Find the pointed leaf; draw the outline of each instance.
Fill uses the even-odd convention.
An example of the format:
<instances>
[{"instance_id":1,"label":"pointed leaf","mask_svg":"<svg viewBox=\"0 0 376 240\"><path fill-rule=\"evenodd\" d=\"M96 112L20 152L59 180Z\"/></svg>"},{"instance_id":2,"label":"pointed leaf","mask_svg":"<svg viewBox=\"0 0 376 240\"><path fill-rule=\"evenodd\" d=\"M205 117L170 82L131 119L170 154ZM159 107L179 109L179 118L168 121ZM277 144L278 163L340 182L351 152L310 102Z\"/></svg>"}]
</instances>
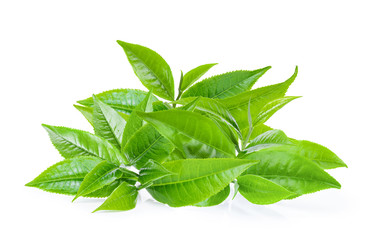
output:
<instances>
[{"instance_id":1,"label":"pointed leaf","mask_svg":"<svg viewBox=\"0 0 376 240\"><path fill-rule=\"evenodd\" d=\"M108 105L119 112L125 113L129 115L142 100L147 96L147 92L141 90L133 89L115 89L100 93L95 95L99 100ZM94 107L94 101L92 97L86 99L78 101L77 102L85 106L90 107ZM157 101L156 97L152 96L153 100Z\"/></svg>"},{"instance_id":2,"label":"pointed leaf","mask_svg":"<svg viewBox=\"0 0 376 240\"><path fill-rule=\"evenodd\" d=\"M254 148L262 145L269 145L273 144L277 145L282 144L292 144L292 143L283 131L276 129L274 129L261 134L252 140L247 146L245 150L245 151L250 152L261 148Z\"/></svg>"},{"instance_id":3,"label":"pointed leaf","mask_svg":"<svg viewBox=\"0 0 376 240\"><path fill-rule=\"evenodd\" d=\"M319 144L312 142L304 140L303 140L298 141L296 140L292 142L297 146L297 152L308 159L313 161L319 165L321 167L325 169L331 169L339 167L347 167L347 166L337 155L327 148Z\"/></svg>"},{"instance_id":4,"label":"pointed leaf","mask_svg":"<svg viewBox=\"0 0 376 240\"><path fill-rule=\"evenodd\" d=\"M43 124L42 126L46 129L48 133L53 144L62 156L66 158L70 158L78 156L95 156L111 162L115 164L127 164L128 162L123 154L115 147L106 140L102 138L87 132L79 130L63 127L59 127L47 125Z\"/></svg>"},{"instance_id":5,"label":"pointed leaf","mask_svg":"<svg viewBox=\"0 0 376 240\"><path fill-rule=\"evenodd\" d=\"M145 164L145 166L144 167L140 169L139 178L139 182L143 185L145 185L156 180L169 175L172 175L173 173L166 169L164 166L157 162L150 160Z\"/></svg>"},{"instance_id":6,"label":"pointed leaf","mask_svg":"<svg viewBox=\"0 0 376 240\"><path fill-rule=\"evenodd\" d=\"M159 133L151 124L145 124L129 139L128 143L124 146L123 151L129 161L133 165L138 169L142 168L146 162L150 159L155 160L153 161L161 162L171 153L174 148L173 144Z\"/></svg>"},{"instance_id":7,"label":"pointed leaf","mask_svg":"<svg viewBox=\"0 0 376 240\"><path fill-rule=\"evenodd\" d=\"M274 129L264 124L259 124L256 126L254 126L250 139L251 140L264 133L268 131L272 130Z\"/></svg>"},{"instance_id":8,"label":"pointed leaf","mask_svg":"<svg viewBox=\"0 0 376 240\"><path fill-rule=\"evenodd\" d=\"M144 125L144 121L136 114L136 111L150 112L153 111L153 105L154 100L152 92L150 91L146 97L143 100L136 108L134 112L132 112L125 127L124 132L122 144L122 150L126 144L131 137L132 137L134 133Z\"/></svg>"},{"instance_id":9,"label":"pointed leaf","mask_svg":"<svg viewBox=\"0 0 376 240\"><path fill-rule=\"evenodd\" d=\"M110 184L122 176L122 173L120 169L115 165L106 161L102 161L93 169L86 175L74 199L74 200L81 196L83 196L102 188L107 185Z\"/></svg>"},{"instance_id":10,"label":"pointed leaf","mask_svg":"<svg viewBox=\"0 0 376 240\"><path fill-rule=\"evenodd\" d=\"M279 98L272 101L266 104L261 110L254 121L254 125L256 125L264 123L275 113L284 106L288 103L295 99L299 98L301 97L287 96L285 97Z\"/></svg>"},{"instance_id":11,"label":"pointed leaf","mask_svg":"<svg viewBox=\"0 0 376 240\"><path fill-rule=\"evenodd\" d=\"M26 186L35 187L45 191L69 195L75 195L77 192L82 181L86 175L88 173L98 164L104 160L96 157L88 156L81 156L68 159L61 161L53 165L43 172L36 178L32 181L26 184Z\"/></svg>"},{"instance_id":12,"label":"pointed leaf","mask_svg":"<svg viewBox=\"0 0 376 240\"><path fill-rule=\"evenodd\" d=\"M183 93L182 98L190 97L199 96L210 98L219 98L221 99L234 96L243 92L250 89L255 83L270 67L265 68L252 71L236 71L227 73L220 75L214 76L203 80L197 83L191 87Z\"/></svg>"},{"instance_id":13,"label":"pointed leaf","mask_svg":"<svg viewBox=\"0 0 376 240\"><path fill-rule=\"evenodd\" d=\"M232 157L234 156L235 149L233 145L225 136L212 120L197 113L181 110L174 109L170 110L150 113L137 112L138 115L150 123L163 135L168 139L183 153L188 157L193 158Z\"/></svg>"},{"instance_id":14,"label":"pointed leaf","mask_svg":"<svg viewBox=\"0 0 376 240\"><path fill-rule=\"evenodd\" d=\"M192 206L203 207L208 207L217 205L221 203L226 200L230 193L230 189L229 185L222 190L221 191L205 200L195 204Z\"/></svg>"},{"instance_id":15,"label":"pointed leaf","mask_svg":"<svg viewBox=\"0 0 376 240\"><path fill-rule=\"evenodd\" d=\"M83 116L87 119L89 123L93 126L93 108L89 107L82 106L76 105L74 105L75 108L82 113Z\"/></svg>"},{"instance_id":16,"label":"pointed leaf","mask_svg":"<svg viewBox=\"0 0 376 240\"><path fill-rule=\"evenodd\" d=\"M134 71L136 75L140 80L145 87L152 91L158 96L168 100L174 100L174 82L171 70L169 66L163 58L158 54L154 51L148 48L139 45L127 43L122 41L117 41L119 45L123 48Z\"/></svg>"},{"instance_id":17,"label":"pointed leaf","mask_svg":"<svg viewBox=\"0 0 376 240\"><path fill-rule=\"evenodd\" d=\"M294 148L288 145L266 149L248 154L241 158L256 160L260 160L260 163L255 166L253 166L246 170L243 175L250 174L257 175L267 179L277 184L282 186L292 192L294 192L298 195L310 193L329 188L340 188L341 186L338 182L315 163L296 153Z\"/></svg>"},{"instance_id":18,"label":"pointed leaf","mask_svg":"<svg viewBox=\"0 0 376 240\"><path fill-rule=\"evenodd\" d=\"M172 108L173 107L168 104L168 103L161 101L156 101L152 103L153 107L153 111L160 111L167 110Z\"/></svg>"},{"instance_id":19,"label":"pointed leaf","mask_svg":"<svg viewBox=\"0 0 376 240\"><path fill-rule=\"evenodd\" d=\"M106 139L115 146L120 149L123 138L124 130L126 122L117 112L108 105L102 102L94 96L94 101L93 122L95 134Z\"/></svg>"},{"instance_id":20,"label":"pointed leaf","mask_svg":"<svg viewBox=\"0 0 376 240\"><path fill-rule=\"evenodd\" d=\"M289 79L284 82L255 89L255 90L245 92L236 96L220 100L228 109L237 122L242 132L244 137L247 133L249 128L248 119L248 115L247 110L249 99L251 99L251 115L253 120L265 105L271 101L275 99L283 97L287 91L289 87L295 79L298 72L297 66L293 75ZM252 127L256 128L256 124Z\"/></svg>"},{"instance_id":21,"label":"pointed leaf","mask_svg":"<svg viewBox=\"0 0 376 240\"><path fill-rule=\"evenodd\" d=\"M246 199L252 203L261 205L272 204L284 199L290 196L296 194L289 191L285 188L271 181L259 176L253 175L248 174L248 175L241 176L236 179L239 185L239 190L240 194L244 196Z\"/></svg>"},{"instance_id":22,"label":"pointed leaf","mask_svg":"<svg viewBox=\"0 0 376 240\"><path fill-rule=\"evenodd\" d=\"M176 174L163 177L153 182L155 183L147 189L156 200L174 207L177 207L191 205L205 200L214 195L223 189L246 169L258 162L239 159L218 158L214 159L208 159L184 159L167 162L163 164L164 168Z\"/></svg>"},{"instance_id":23,"label":"pointed leaf","mask_svg":"<svg viewBox=\"0 0 376 240\"><path fill-rule=\"evenodd\" d=\"M101 210L117 210L124 211L133 209L136 205L138 192L136 187L125 182L123 182L120 186L116 188L103 204L93 211L94 212Z\"/></svg>"},{"instance_id":24,"label":"pointed leaf","mask_svg":"<svg viewBox=\"0 0 376 240\"><path fill-rule=\"evenodd\" d=\"M201 78L204 74L214 66L218 63L213 63L215 64L207 64L199 66L193 69L188 72L183 76L182 81L180 86L180 90L183 91L189 87L195 82Z\"/></svg>"}]
</instances>

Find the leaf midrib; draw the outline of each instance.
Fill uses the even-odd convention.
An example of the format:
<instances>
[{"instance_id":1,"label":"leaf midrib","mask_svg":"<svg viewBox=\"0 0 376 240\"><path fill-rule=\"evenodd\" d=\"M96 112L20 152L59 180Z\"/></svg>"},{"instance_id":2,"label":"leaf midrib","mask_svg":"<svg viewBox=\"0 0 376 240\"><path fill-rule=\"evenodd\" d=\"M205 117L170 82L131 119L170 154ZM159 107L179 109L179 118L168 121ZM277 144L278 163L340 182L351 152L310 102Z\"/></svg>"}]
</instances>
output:
<instances>
[{"instance_id":1,"label":"leaf midrib","mask_svg":"<svg viewBox=\"0 0 376 240\"><path fill-rule=\"evenodd\" d=\"M268 179L268 177L272 177L270 178L276 177L274 178L280 177L284 177L296 179L301 180L314 182L318 182L323 184L332 186L336 188L340 187L339 186L332 183L326 182L321 180L317 180L312 178L306 178L295 176L282 175L270 174L257 174L257 175L265 178Z\"/></svg>"},{"instance_id":2,"label":"leaf midrib","mask_svg":"<svg viewBox=\"0 0 376 240\"><path fill-rule=\"evenodd\" d=\"M231 88L228 88L221 92L211 97L211 98L215 98L219 96L220 95L221 95L226 92L227 92L236 86L243 82L244 82L254 76L255 75L251 75L251 76L238 82L230 87Z\"/></svg>"}]
</instances>

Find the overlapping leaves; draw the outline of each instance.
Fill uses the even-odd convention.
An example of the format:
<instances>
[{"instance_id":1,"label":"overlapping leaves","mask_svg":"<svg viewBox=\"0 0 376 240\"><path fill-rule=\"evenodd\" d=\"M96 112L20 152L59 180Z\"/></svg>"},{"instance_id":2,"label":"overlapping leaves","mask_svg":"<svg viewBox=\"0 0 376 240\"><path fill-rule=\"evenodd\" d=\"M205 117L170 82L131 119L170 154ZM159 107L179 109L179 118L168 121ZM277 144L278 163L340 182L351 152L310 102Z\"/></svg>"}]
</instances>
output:
<instances>
[{"instance_id":1,"label":"overlapping leaves","mask_svg":"<svg viewBox=\"0 0 376 240\"><path fill-rule=\"evenodd\" d=\"M297 68L292 76L284 82L255 89L251 89L256 82L270 67L261 68L256 70L239 70L218 75L199 81L202 76L216 64L204 64L181 75L177 96L175 97L172 71L166 61L158 54L150 49L139 45L118 41L125 53L136 75L149 92L132 89L117 89L95 94L89 98L79 101L75 108L80 111L92 126L94 133L63 127L42 125L47 131L53 144L64 159L48 168L32 181L25 185L50 192L83 197L108 198L94 211L105 210L129 210L135 208L140 190L146 189L154 199L173 207L189 206L206 207L220 204L228 198L233 184L236 196L238 192L250 202L256 204L269 204L329 188L341 188L340 184L324 170L347 166L337 155L322 145L305 140L290 139L283 131L265 125L269 118L288 103L299 97L285 95L289 87L297 75ZM134 166L138 171L131 171ZM160 100L156 96L167 100Z\"/></svg>"}]
</instances>

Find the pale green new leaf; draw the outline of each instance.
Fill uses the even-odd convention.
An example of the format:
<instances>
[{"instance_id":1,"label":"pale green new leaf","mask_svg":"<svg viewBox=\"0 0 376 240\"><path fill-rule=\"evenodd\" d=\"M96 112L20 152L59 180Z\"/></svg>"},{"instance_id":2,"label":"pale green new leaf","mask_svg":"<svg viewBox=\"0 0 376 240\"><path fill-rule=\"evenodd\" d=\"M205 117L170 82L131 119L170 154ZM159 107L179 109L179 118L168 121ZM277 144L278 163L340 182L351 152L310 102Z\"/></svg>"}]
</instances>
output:
<instances>
[{"instance_id":1,"label":"pale green new leaf","mask_svg":"<svg viewBox=\"0 0 376 240\"><path fill-rule=\"evenodd\" d=\"M195 204L192 206L203 207L208 207L217 205L221 203L226 200L230 193L230 186L228 185L222 190L221 191L205 200Z\"/></svg>"},{"instance_id":2,"label":"pale green new leaf","mask_svg":"<svg viewBox=\"0 0 376 240\"><path fill-rule=\"evenodd\" d=\"M250 142L247 146L245 150L249 152L251 151L252 147L255 147L260 145L275 144L293 144L283 131L276 129L273 130L270 130L259 135L252 140Z\"/></svg>"},{"instance_id":3,"label":"pale green new leaf","mask_svg":"<svg viewBox=\"0 0 376 240\"><path fill-rule=\"evenodd\" d=\"M119 185L106 200L103 204L93 211L94 212L101 210L117 210L124 211L133 209L136 205L138 192L136 187L125 182L124 182Z\"/></svg>"},{"instance_id":4,"label":"pale green new leaf","mask_svg":"<svg viewBox=\"0 0 376 240\"><path fill-rule=\"evenodd\" d=\"M133 165L138 169L142 168L146 162L150 159L155 160L153 161L161 162L171 153L174 148L173 144L159 133L151 124L146 124L133 134L133 135L129 140L127 144L124 146L123 151L129 161Z\"/></svg>"},{"instance_id":5,"label":"pale green new leaf","mask_svg":"<svg viewBox=\"0 0 376 240\"><path fill-rule=\"evenodd\" d=\"M26 184L26 186L35 187L45 191L69 195L75 195L77 192L82 181L86 175L88 173L98 164L104 160L96 157L88 156L81 156L68 159L64 160L57 163L48 168L32 181Z\"/></svg>"},{"instance_id":6,"label":"pale green new leaf","mask_svg":"<svg viewBox=\"0 0 376 240\"><path fill-rule=\"evenodd\" d=\"M127 43L122 41L117 41L119 45L123 48L134 71L136 75L140 80L145 87L152 91L158 96L168 100L174 100L174 82L172 73L170 68L166 61L158 54L154 51L148 48L139 45Z\"/></svg>"},{"instance_id":7,"label":"pale green new leaf","mask_svg":"<svg viewBox=\"0 0 376 240\"><path fill-rule=\"evenodd\" d=\"M126 121L113 109L108 105L104 103L94 96L93 95L94 101L93 122L95 134L106 139L115 146L120 149L122 143L124 131L126 125Z\"/></svg>"},{"instance_id":8,"label":"pale green new leaf","mask_svg":"<svg viewBox=\"0 0 376 240\"><path fill-rule=\"evenodd\" d=\"M141 112L137 112L138 115L153 125L158 131L160 133L168 139L188 158L203 158L226 157L233 157L235 153L235 149L233 144L228 139L221 131L213 121L208 118L197 113L181 110L174 109L165 111L147 113Z\"/></svg>"},{"instance_id":9,"label":"pale green new leaf","mask_svg":"<svg viewBox=\"0 0 376 240\"><path fill-rule=\"evenodd\" d=\"M180 85L180 91L184 91L185 90L189 87L195 82L201 78L204 74L214 66L218 63L213 63L215 64L207 64L199 66L191 70L185 74L184 75L182 79L182 81Z\"/></svg>"},{"instance_id":10,"label":"pale green new leaf","mask_svg":"<svg viewBox=\"0 0 376 240\"><path fill-rule=\"evenodd\" d=\"M207 159L185 159L166 162L163 165L167 170L176 174L163 177L153 182L151 186L147 188L149 192L156 200L174 207L186 206L195 204L205 200L223 190L233 180L243 172L244 170L257 163L258 161L229 158L217 158L213 159L209 158Z\"/></svg>"},{"instance_id":11,"label":"pale green new leaf","mask_svg":"<svg viewBox=\"0 0 376 240\"><path fill-rule=\"evenodd\" d=\"M196 97L200 96L210 98L219 98L221 99L234 96L239 94L250 89L255 83L270 67L264 68L252 71L236 71L214 76L203 80L195 84L182 94L182 98L191 97Z\"/></svg>"},{"instance_id":12,"label":"pale green new leaf","mask_svg":"<svg viewBox=\"0 0 376 240\"><path fill-rule=\"evenodd\" d=\"M108 105L119 112L121 112L129 115L143 99L147 96L147 92L141 90L133 89L115 89L100 93L95 95L99 100ZM76 101L81 104L88 107L94 107L94 101L92 97L90 97L84 100ZM156 97L152 96L153 100L157 101Z\"/></svg>"},{"instance_id":13,"label":"pale green new leaf","mask_svg":"<svg viewBox=\"0 0 376 240\"><path fill-rule=\"evenodd\" d=\"M107 185L110 184L122 176L122 172L118 167L118 166L106 161L102 161L86 175L74 199L73 200L77 199L78 197L86 195L95 191L102 188Z\"/></svg>"},{"instance_id":14,"label":"pale green new leaf","mask_svg":"<svg viewBox=\"0 0 376 240\"><path fill-rule=\"evenodd\" d=\"M246 199L252 203L261 205L272 204L284 199L296 193L291 192L285 188L271 181L259 176L248 174L243 176L238 177L237 180L239 186L239 190L240 194L244 196Z\"/></svg>"},{"instance_id":15,"label":"pale green new leaf","mask_svg":"<svg viewBox=\"0 0 376 240\"><path fill-rule=\"evenodd\" d=\"M341 186L338 182L315 163L296 153L295 148L288 145L279 146L250 153L241 157L245 159L260 160L260 163L246 170L243 175L250 174L257 175L267 179L281 186L298 195L315 192L321 190L331 188L340 188Z\"/></svg>"},{"instance_id":16,"label":"pale green new leaf","mask_svg":"<svg viewBox=\"0 0 376 240\"><path fill-rule=\"evenodd\" d=\"M132 112L125 127L124 132L122 144L122 150L126 144L131 137L132 137L134 133L144 125L144 121L136 114L136 111L150 112L153 111L153 104L154 100L152 92L150 91L140 104L136 107L134 112Z\"/></svg>"},{"instance_id":17,"label":"pale green new leaf","mask_svg":"<svg viewBox=\"0 0 376 240\"><path fill-rule=\"evenodd\" d=\"M64 158L70 158L78 156L95 156L119 165L122 164L128 164L128 162L124 155L114 146L106 140L102 138L91 133L79 130L63 127L52 126L43 124L42 126L46 129L48 133L53 144L59 152Z\"/></svg>"},{"instance_id":18,"label":"pale green new leaf","mask_svg":"<svg viewBox=\"0 0 376 240\"><path fill-rule=\"evenodd\" d=\"M291 96L287 96L285 97L279 98L272 101L268 103L262 108L260 112L256 117L253 123L255 125L261 124L266 122L271 116L284 106L290 102L295 99L300 98L300 97Z\"/></svg>"}]
</instances>

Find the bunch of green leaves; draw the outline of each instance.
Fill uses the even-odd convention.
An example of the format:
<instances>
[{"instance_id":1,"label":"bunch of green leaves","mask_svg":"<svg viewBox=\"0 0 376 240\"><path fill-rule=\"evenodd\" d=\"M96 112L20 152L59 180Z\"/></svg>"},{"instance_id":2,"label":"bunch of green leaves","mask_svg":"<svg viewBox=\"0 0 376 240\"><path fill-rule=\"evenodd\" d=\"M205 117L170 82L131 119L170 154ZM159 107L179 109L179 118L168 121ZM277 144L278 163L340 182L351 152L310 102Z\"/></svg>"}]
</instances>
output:
<instances>
[{"instance_id":1,"label":"bunch of green leaves","mask_svg":"<svg viewBox=\"0 0 376 240\"><path fill-rule=\"evenodd\" d=\"M255 89L251 89L255 83L270 67L250 71L244 70L230 72L197 81L216 64L204 64L181 75L176 99L173 75L169 66L159 54L143 46L117 41L123 49L136 75L149 92L131 89L117 89L103 92L79 101L75 106L93 127L94 133L63 127L42 125L47 131L53 144L64 159L50 167L26 185L50 192L71 195L76 199L82 197L107 198L96 210L130 210L136 206L138 192L142 189L146 189L154 199L173 207L188 206L211 206L219 204L227 199L230 193L230 187L234 187L234 197L238 192L253 204L269 204L330 188L340 188L340 184L324 170L347 166L340 158L324 146L305 140L297 140L287 137L283 131L272 128L264 124L271 116L285 105L298 97L285 95L289 87L297 76L298 67L290 78L283 82Z\"/></svg>"}]
</instances>

